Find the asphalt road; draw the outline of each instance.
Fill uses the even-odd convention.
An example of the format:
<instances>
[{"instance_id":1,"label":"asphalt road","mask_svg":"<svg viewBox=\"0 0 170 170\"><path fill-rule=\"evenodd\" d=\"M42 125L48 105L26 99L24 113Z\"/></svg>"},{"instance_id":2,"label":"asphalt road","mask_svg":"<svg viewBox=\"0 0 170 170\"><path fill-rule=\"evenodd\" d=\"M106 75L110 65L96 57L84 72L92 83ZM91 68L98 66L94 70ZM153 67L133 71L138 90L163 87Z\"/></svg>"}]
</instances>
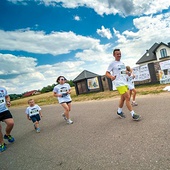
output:
<instances>
[{"instance_id":1,"label":"asphalt road","mask_svg":"<svg viewBox=\"0 0 170 170\"><path fill-rule=\"evenodd\" d=\"M15 126L11 134L15 137L15 143L11 144L7 142L8 149L4 152L0 154L0 170L169 170L170 168L170 92L165 93L156 95L137 96L137 101L139 105L133 108L135 111L143 117L140 122L133 121L129 112L124 105L124 110L126 117L125 119L120 119L116 114L119 98L115 98L110 100L72 103L71 117L75 124L69 125L62 119L61 114L63 110L59 104L48 106L42 106L43 117L40 123L41 131L40 133L35 133L32 122L26 119L25 108L10 108L15 121ZM2 122L3 130L4 131L5 124Z\"/></svg>"}]
</instances>

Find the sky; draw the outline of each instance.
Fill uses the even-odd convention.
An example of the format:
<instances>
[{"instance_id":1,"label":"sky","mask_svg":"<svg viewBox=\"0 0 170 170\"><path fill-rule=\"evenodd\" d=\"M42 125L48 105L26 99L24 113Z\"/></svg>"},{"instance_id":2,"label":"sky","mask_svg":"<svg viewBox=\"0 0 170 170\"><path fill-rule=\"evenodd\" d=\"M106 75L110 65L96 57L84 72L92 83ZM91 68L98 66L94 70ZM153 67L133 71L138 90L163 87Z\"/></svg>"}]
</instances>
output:
<instances>
[{"instance_id":1,"label":"sky","mask_svg":"<svg viewBox=\"0 0 170 170\"><path fill-rule=\"evenodd\" d=\"M35 90L39 90L49 85L55 84L58 76L63 75L69 80L74 80L82 71L87 70L100 75L104 75L108 66L114 59L112 52L114 48L120 48L122 53L121 60L128 66L135 67L137 62L153 44L162 42L166 44L170 41L170 0L91 0L0 0L0 86L5 87L9 94L21 94L28 91Z\"/></svg>"}]
</instances>

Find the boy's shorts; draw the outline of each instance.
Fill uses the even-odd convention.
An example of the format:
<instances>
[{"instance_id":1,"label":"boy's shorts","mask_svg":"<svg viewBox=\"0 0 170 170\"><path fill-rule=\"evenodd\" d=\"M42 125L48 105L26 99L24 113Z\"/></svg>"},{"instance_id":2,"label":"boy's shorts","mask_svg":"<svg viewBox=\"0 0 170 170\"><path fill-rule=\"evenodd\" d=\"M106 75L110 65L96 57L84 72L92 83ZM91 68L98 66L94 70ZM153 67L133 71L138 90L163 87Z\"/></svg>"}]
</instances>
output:
<instances>
[{"instance_id":1,"label":"boy's shorts","mask_svg":"<svg viewBox=\"0 0 170 170\"><path fill-rule=\"evenodd\" d=\"M122 86L116 87L120 95L121 93L121 95L127 92L128 90L128 86L126 85L124 86Z\"/></svg>"},{"instance_id":2,"label":"boy's shorts","mask_svg":"<svg viewBox=\"0 0 170 170\"><path fill-rule=\"evenodd\" d=\"M6 119L13 118L9 110L7 110L1 113L0 114L0 121L2 121Z\"/></svg>"},{"instance_id":3,"label":"boy's shorts","mask_svg":"<svg viewBox=\"0 0 170 170\"><path fill-rule=\"evenodd\" d=\"M41 119L40 120L40 116L41 115L37 114L35 115L34 115L30 117L33 123L37 122L35 121L40 121Z\"/></svg>"}]
</instances>

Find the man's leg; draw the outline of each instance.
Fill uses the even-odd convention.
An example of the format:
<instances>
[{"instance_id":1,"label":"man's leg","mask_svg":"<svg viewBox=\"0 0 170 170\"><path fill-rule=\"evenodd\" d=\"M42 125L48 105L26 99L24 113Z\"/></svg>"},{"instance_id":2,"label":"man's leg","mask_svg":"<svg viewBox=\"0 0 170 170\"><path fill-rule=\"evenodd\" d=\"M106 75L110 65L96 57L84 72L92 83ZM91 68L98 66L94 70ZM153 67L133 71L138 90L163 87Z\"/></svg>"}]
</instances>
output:
<instances>
[{"instance_id":1,"label":"man's leg","mask_svg":"<svg viewBox=\"0 0 170 170\"><path fill-rule=\"evenodd\" d=\"M0 145L4 143L3 139L2 128L1 123L0 125Z\"/></svg>"},{"instance_id":2,"label":"man's leg","mask_svg":"<svg viewBox=\"0 0 170 170\"><path fill-rule=\"evenodd\" d=\"M14 125L14 121L13 118L8 118L10 119L5 119L4 122L5 122L7 126L6 127L6 134L7 136L10 135L10 134L12 130Z\"/></svg>"},{"instance_id":3,"label":"man's leg","mask_svg":"<svg viewBox=\"0 0 170 170\"><path fill-rule=\"evenodd\" d=\"M9 140L7 141L11 143L15 141L15 140L10 134L12 130L14 125L14 121L13 118L10 118L2 120L6 123L6 134L4 135L4 139L5 139Z\"/></svg>"}]
</instances>

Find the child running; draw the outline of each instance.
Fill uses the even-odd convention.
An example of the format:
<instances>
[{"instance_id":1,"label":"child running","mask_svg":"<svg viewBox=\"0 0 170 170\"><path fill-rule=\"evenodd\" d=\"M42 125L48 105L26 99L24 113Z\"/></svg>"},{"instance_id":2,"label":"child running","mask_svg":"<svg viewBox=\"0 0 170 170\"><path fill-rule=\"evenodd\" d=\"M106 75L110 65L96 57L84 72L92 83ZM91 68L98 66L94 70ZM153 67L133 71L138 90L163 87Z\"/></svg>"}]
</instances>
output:
<instances>
[{"instance_id":1,"label":"child running","mask_svg":"<svg viewBox=\"0 0 170 170\"><path fill-rule=\"evenodd\" d=\"M39 122L41 120L40 116L41 118L42 116L41 108L36 104L35 103L33 99L29 99L28 102L29 105L26 110L27 118L28 120L32 120L33 124L34 122L34 127L37 133L41 132L40 131Z\"/></svg>"},{"instance_id":2,"label":"child running","mask_svg":"<svg viewBox=\"0 0 170 170\"><path fill-rule=\"evenodd\" d=\"M130 95L130 100L132 95L133 96L132 99L132 106L137 106L138 105L135 100L136 98L136 91L134 83L135 74L134 76L132 69L131 70L130 66L126 66L127 73L127 77L128 87Z\"/></svg>"},{"instance_id":3,"label":"child running","mask_svg":"<svg viewBox=\"0 0 170 170\"><path fill-rule=\"evenodd\" d=\"M71 98L70 94L71 92L71 88L69 84L67 83L66 82L66 78L63 76L59 76L56 81L58 84L54 87L53 92L54 92L54 96L58 98L58 101L64 109L64 114L63 112L62 116L67 122L67 124L73 124L73 122L70 118L71 104L72 99Z\"/></svg>"}]
</instances>

